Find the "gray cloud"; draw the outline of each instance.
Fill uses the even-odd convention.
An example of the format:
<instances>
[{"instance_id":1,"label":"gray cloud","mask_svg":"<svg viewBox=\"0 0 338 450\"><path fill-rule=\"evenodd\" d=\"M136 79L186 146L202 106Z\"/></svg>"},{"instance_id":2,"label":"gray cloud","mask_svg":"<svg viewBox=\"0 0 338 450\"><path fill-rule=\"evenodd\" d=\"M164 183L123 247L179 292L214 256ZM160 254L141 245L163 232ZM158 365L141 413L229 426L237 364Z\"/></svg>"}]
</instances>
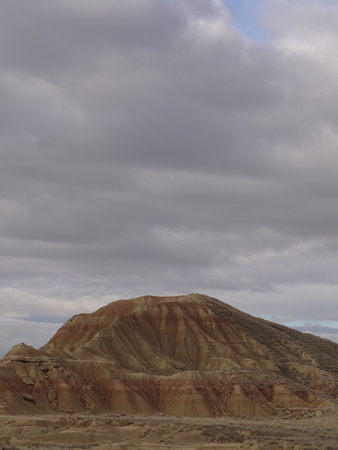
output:
<instances>
[{"instance_id":1,"label":"gray cloud","mask_svg":"<svg viewBox=\"0 0 338 450\"><path fill-rule=\"evenodd\" d=\"M0 4L0 159L0 294L4 319L48 322L47 317L57 317L60 323L73 313L95 309L110 300L149 293L160 295L202 291L250 312L277 317L279 321L332 317L335 302L338 233L337 182L337 68L334 58L338 37L334 2L268 1L263 9L265 25L270 29L271 39L257 44L235 28L227 8L217 0L171 2L154 0L45 2L16 0Z\"/></svg>"}]
</instances>

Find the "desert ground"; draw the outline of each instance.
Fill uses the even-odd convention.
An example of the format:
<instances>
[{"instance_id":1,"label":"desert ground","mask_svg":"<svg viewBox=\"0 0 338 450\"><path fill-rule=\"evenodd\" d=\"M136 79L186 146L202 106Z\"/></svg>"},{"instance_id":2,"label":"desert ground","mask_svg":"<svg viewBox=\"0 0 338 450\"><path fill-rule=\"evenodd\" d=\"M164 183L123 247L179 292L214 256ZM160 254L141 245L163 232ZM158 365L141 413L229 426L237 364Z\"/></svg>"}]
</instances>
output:
<instances>
[{"instance_id":1,"label":"desert ground","mask_svg":"<svg viewBox=\"0 0 338 450\"><path fill-rule=\"evenodd\" d=\"M63 414L0 416L0 449L5 450L48 449L90 449L111 450L115 449L126 450L132 449L157 450L179 450L255 449L334 450L338 449L338 429L337 425L338 415L332 413L319 417L306 415L291 419L285 418L254 419L238 418L179 418L164 416L151 416L105 415L62 413Z\"/></svg>"}]
</instances>

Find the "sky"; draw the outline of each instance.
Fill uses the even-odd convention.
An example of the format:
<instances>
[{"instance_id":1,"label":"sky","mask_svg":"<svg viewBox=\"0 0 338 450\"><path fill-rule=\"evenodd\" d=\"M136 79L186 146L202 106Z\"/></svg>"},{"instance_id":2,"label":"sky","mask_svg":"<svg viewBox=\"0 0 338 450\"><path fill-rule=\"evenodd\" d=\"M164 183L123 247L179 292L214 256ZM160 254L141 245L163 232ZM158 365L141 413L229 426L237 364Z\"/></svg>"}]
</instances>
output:
<instances>
[{"instance_id":1,"label":"sky","mask_svg":"<svg viewBox=\"0 0 338 450\"><path fill-rule=\"evenodd\" d=\"M20 341L38 348L47 342L61 325L74 314L93 311L112 301L150 294L162 296L197 292L213 296L247 313L338 341L338 199L338 65L336 54L338 43L338 4L336 0L223 0L34 0L13 0L0 3L0 357Z\"/></svg>"}]
</instances>

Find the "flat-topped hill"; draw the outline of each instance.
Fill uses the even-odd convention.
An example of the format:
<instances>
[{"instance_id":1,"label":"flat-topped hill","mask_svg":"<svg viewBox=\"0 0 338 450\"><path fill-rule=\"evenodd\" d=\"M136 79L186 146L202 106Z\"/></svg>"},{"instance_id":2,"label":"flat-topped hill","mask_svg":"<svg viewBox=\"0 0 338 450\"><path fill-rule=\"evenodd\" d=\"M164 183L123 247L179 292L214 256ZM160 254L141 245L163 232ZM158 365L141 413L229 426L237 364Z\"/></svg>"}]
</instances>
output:
<instances>
[{"instance_id":1,"label":"flat-topped hill","mask_svg":"<svg viewBox=\"0 0 338 450\"><path fill-rule=\"evenodd\" d=\"M338 344L248 315L220 301L201 294L191 294L186 296L166 297L147 296L113 302L90 314L79 314L68 320L45 346L38 350L21 344L13 348L0 363L0 401L5 412L15 412L20 410L41 412L62 410L156 414L163 413L181 416L204 416L227 415L253 416L296 415L305 410L311 414L337 408L338 386Z\"/></svg>"}]
</instances>

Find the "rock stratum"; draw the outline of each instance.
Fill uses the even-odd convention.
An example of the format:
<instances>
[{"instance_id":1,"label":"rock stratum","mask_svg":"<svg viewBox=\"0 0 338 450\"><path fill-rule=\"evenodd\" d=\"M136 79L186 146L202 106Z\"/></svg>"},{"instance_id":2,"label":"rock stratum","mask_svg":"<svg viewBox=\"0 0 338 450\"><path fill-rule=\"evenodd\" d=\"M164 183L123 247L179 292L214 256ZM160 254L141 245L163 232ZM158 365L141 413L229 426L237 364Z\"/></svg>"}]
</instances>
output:
<instances>
[{"instance_id":1,"label":"rock stratum","mask_svg":"<svg viewBox=\"0 0 338 450\"><path fill-rule=\"evenodd\" d=\"M75 315L61 327L48 343L38 350L24 344L15 345L0 362L0 414L71 412L108 413L213 417L217 416L264 417L276 416L295 417L302 415L323 415L338 408L338 344L312 335L303 333L244 313L218 300L198 293L184 296L164 297L147 296L113 302L90 314Z\"/></svg>"}]
</instances>

